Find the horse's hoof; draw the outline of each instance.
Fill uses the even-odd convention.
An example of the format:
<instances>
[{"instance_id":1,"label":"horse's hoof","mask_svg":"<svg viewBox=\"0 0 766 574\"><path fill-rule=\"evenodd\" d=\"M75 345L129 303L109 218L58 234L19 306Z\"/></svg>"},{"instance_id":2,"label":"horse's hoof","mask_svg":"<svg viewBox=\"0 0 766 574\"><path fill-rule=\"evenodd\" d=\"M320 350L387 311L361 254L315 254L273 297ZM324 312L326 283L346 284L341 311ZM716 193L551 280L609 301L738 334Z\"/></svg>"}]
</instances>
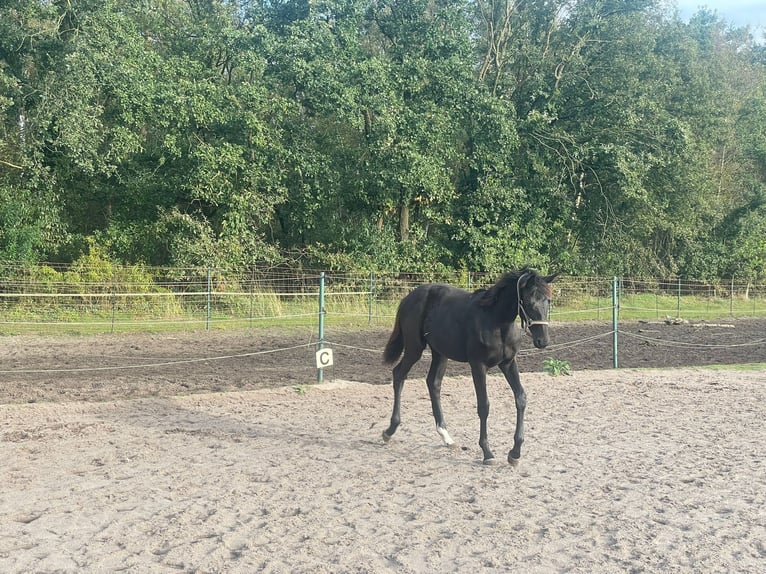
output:
<instances>
[{"instance_id":1,"label":"horse's hoof","mask_svg":"<svg viewBox=\"0 0 766 574\"><path fill-rule=\"evenodd\" d=\"M385 430L382 433L382 438L384 442L384 443L388 443L390 441L391 437L391 436L387 434Z\"/></svg>"},{"instance_id":2,"label":"horse's hoof","mask_svg":"<svg viewBox=\"0 0 766 574\"><path fill-rule=\"evenodd\" d=\"M493 465L496 463L496 459L493 457L489 458L485 458L483 461L483 464L489 466Z\"/></svg>"},{"instance_id":3,"label":"horse's hoof","mask_svg":"<svg viewBox=\"0 0 766 574\"><path fill-rule=\"evenodd\" d=\"M513 466L518 466L519 462L520 462L520 458L514 458L509 452L508 459L508 463Z\"/></svg>"},{"instance_id":4,"label":"horse's hoof","mask_svg":"<svg viewBox=\"0 0 766 574\"><path fill-rule=\"evenodd\" d=\"M441 427L437 427L437 432L443 440L444 445L450 447L454 445L454 441L445 428Z\"/></svg>"}]
</instances>

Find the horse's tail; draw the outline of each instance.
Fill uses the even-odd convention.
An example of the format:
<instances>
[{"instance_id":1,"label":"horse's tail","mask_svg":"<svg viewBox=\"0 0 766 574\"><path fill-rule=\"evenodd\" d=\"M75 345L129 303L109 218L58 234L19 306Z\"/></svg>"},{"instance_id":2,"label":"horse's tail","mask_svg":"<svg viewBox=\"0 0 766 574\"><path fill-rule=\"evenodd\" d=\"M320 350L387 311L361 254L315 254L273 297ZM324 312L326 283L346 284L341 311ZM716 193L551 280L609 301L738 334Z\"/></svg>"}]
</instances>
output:
<instances>
[{"instance_id":1,"label":"horse's tail","mask_svg":"<svg viewBox=\"0 0 766 574\"><path fill-rule=\"evenodd\" d=\"M392 364L397 360L404 350L404 338L400 322L401 304L397 312L393 330L385 347L383 354L383 361L387 364Z\"/></svg>"}]
</instances>

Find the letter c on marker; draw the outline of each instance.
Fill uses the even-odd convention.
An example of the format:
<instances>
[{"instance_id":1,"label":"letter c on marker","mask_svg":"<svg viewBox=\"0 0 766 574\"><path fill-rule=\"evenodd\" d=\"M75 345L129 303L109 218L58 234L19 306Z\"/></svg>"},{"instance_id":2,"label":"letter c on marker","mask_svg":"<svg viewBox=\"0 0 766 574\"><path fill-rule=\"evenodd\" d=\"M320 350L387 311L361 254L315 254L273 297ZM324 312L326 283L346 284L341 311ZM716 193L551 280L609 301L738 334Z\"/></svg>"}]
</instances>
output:
<instances>
[{"instance_id":1,"label":"letter c on marker","mask_svg":"<svg viewBox=\"0 0 766 574\"><path fill-rule=\"evenodd\" d=\"M333 356L332 349L327 348L318 350L316 353L316 365L318 369L328 367L333 365Z\"/></svg>"}]
</instances>

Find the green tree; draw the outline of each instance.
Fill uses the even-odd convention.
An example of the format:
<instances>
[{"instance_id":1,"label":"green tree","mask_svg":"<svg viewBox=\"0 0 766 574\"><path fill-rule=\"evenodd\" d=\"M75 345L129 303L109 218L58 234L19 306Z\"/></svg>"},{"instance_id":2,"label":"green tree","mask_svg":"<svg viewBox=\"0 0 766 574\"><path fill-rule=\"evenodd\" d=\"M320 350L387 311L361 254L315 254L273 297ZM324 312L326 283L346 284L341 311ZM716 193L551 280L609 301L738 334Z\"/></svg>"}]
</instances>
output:
<instances>
[{"instance_id":1,"label":"green tree","mask_svg":"<svg viewBox=\"0 0 766 574\"><path fill-rule=\"evenodd\" d=\"M471 72L470 31L460 2L407 1L372 5L347 2L322 3L304 11L288 11L290 21L279 21L283 11L271 18L276 36L271 73L281 93L293 100L295 117L284 125L290 142L289 201L278 209L280 228L289 246L303 249L322 244L331 252L353 252L368 266L452 264L444 247L463 154L468 104L476 87Z\"/></svg>"},{"instance_id":2,"label":"green tree","mask_svg":"<svg viewBox=\"0 0 766 574\"><path fill-rule=\"evenodd\" d=\"M45 145L46 131L38 116L49 100L51 91L47 83L48 72L63 56L60 22L55 18L56 10L51 4L28 1L0 4L0 258L19 261L34 261L47 246L60 242L64 234L55 178L45 160L42 150Z\"/></svg>"},{"instance_id":3,"label":"green tree","mask_svg":"<svg viewBox=\"0 0 766 574\"><path fill-rule=\"evenodd\" d=\"M526 190L531 212L545 213L547 220L549 257L571 271L632 274L709 273L713 267L696 264L708 250L711 234L733 200L729 168L715 188L711 175L719 170L713 160L720 157L723 140L731 142L732 131L725 128L738 112L734 93L742 87L743 58L736 54L748 48L747 37L705 17L686 26L665 14L657 1L633 2L606 0L586 0L572 4L528 3L524 10L536 12L534 17L519 10L506 19L526 22L508 28L520 52L508 49L514 42L498 43L498 16L487 29L495 32L485 44L491 53L502 51L503 58L490 58L487 76L495 93L513 100L517 110L521 148L516 160L517 187ZM724 110L721 102L735 101L734 107ZM732 167L738 163L731 154Z\"/></svg>"},{"instance_id":4,"label":"green tree","mask_svg":"<svg viewBox=\"0 0 766 574\"><path fill-rule=\"evenodd\" d=\"M62 231L47 253L60 259L74 258L87 247L86 237L97 236L118 258L156 263L197 264L238 264L275 256L275 250L265 239L274 206L284 195L280 172L273 167L281 155L279 132L280 104L269 96L260 80L264 65L253 38L259 32L230 3L125 2L114 0L105 3L69 2L50 5L33 18L12 11L24 37L37 38L35 26L49 35L49 45L39 50L33 43L7 42L25 54L10 54L5 61L24 63L16 77L32 79L20 89L34 95L23 102L28 160L37 168L38 180L54 194Z\"/></svg>"},{"instance_id":5,"label":"green tree","mask_svg":"<svg viewBox=\"0 0 766 574\"><path fill-rule=\"evenodd\" d=\"M0 259L75 261L93 250L114 260L159 264L240 266L254 262L296 260L307 264L350 268L465 269L499 271L528 262L569 272L683 275L702 278L729 273L752 277L764 273L760 222L766 195L765 52L749 34L703 9L685 24L660 0L474 0L341 0L256 2L233 0L52 1L18 0L0 3Z\"/></svg>"}]
</instances>

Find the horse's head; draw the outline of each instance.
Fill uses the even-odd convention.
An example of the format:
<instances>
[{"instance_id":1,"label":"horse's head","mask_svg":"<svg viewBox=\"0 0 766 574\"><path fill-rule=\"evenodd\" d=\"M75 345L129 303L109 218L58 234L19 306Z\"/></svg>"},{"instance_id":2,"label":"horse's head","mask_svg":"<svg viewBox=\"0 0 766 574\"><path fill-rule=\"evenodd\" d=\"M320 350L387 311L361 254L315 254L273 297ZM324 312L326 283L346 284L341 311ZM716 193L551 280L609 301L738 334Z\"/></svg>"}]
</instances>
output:
<instances>
[{"instance_id":1,"label":"horse's head","mask_svg":"<svg viewBox=\"0 0 766 574\"><path fill-rule=\"evenodd\" d=\"M478 291L474 294L479 297L479 305L486 307L500 306L503 314L508 316L510 320L514 320L518 316L521 320L523 329L531 334L535 346L541 349L546 347L549 343L548 330L548 315L550 307L551 290L550 285L555 279L558 274L543 276L534 270L525 267L523 270L507 273L494 285L488 289Z\"/></svg>"},{"instance_id":2,"label":"horse's head","mask_svg":"<svg viewBox=\"0 0 766 574\"><path fill-rule=\"evenodd\" d=\"M526 269L519 273L516 286L518 305L518 314L521 320L523 328L530 331L535 347L539 349L545 348L549 344L548 325L548 316L550 307L551 291L550 285L555 279L557 274L542 276L532 270Z\"/></svg>"}]
</instances>

